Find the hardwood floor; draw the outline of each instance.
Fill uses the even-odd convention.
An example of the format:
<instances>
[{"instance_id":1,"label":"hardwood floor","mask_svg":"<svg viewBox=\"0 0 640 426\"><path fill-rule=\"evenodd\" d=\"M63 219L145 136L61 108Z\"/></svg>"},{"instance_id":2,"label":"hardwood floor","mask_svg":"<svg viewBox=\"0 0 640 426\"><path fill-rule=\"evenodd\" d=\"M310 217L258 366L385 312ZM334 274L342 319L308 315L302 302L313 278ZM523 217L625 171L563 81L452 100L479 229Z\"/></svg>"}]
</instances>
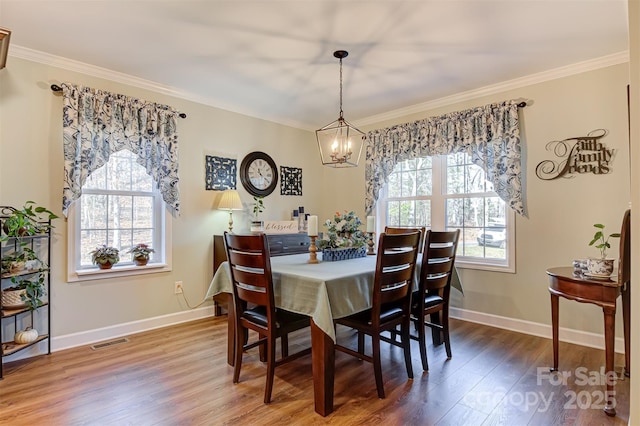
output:
<instances>
[{"instance_id":1,"label":"hardwood floor","mask_svg":"<svg viewBox=\"0 0 640 426\"><path fill-rule=\"evenodd\" d=\"M415 379L407 381L401 348L383 344L383 373L387 398L382 400L377 398L372 366L342 353L336 353L335 412L324 419L313 411L311 359L306 357L277 368L271 405L262 404L266 367L258 360L258 349L245 353L239 384L232 385L232 368L226 364L226 317L217 317L128 336L129 342L96 350L80 347L6 365L5 378L0 383L0 424L23 425L242 425L353 424L382 425L627 425L629 409L629 378L617 380L617 417L607 417L600 407L604 402L604 382L598 373L604 362L603 351L560 342L560 371L571 375L562 383L561 376L546 374L552 362L552 344L550 340L452 319L451 332L453 358L447 361L443 345L428 348L430 373L421 372L418 346L412 347ZM310 345L309 334L301 330L290 338L290 345ZM340 342L356 341L351 330L338 328ZM616 371L624 365L624 356L616 354Z\"/></svg>"}]
</instances>

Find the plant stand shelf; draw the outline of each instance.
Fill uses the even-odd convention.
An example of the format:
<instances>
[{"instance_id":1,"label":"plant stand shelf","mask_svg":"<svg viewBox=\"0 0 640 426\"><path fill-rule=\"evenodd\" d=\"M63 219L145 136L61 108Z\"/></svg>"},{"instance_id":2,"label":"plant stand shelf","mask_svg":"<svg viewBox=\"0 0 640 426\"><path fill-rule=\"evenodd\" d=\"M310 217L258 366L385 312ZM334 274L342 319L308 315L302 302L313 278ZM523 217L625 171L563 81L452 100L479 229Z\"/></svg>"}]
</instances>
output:
<instances>
[{"instance_id":1,"label":"plant stand shelf","mask_svg":"<svg viewBox=\"0 0 640 426\"><path fill-rule=\"evenodd\" d=\"M51 228L51 221L36 219L29 214L24 228L7 226L20 214L21 210L8 206L0 206L0 263L2 267L0 274L0 291L10 291L15 288L42 289L37 299L28 299L23 306L13 300L15 293L2 293L8 296L0 298L0 380L4 377L5 358L37 345L34 355L30 351L23 356L13 359L11 363L20 359L33 356L51 353L51 341L50 337L51 323L50 292ZM15 334L29 326L38 331L39 335L35 341L23 344L15 342ZM38 212L35 206L31 206L32 211ZM29 308L28 303L33 304L33 309ZM3 303L12 304L3 307Z\"/></svg>"},{"instance_id":2,"label":"plant stand shelf","mask_svg":"<svg viewBox=\"0 0 640 426\"><path fill-rule=\"evenodd\" d=\"M34 345L49 338L48 334L43 335L39 335L35 341L28 343L24 344L20 344L13 341L11 342L7 342L2 344L2 348L3 356L9 356L21 351L22 350Z\"/></svg>"}]
</instances>

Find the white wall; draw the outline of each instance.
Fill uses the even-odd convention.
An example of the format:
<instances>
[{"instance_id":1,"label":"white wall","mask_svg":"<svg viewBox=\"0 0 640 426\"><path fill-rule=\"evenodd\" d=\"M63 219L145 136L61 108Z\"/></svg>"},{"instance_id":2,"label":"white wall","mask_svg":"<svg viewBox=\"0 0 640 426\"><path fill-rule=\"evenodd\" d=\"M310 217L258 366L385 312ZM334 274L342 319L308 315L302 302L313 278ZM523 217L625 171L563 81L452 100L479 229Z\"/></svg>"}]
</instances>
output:
<instances>
[{"instance_id":1,"label":"white wall","mask_svg":"<svg viewBox=\"0 0 640 426\"><path fill-rule=\"evenodd\" d=\"M364 131L381 128L508 99L528 99L529 106L521 110L521 131L524 161L524 182L527 216L516 218L516 274L460 269L460 276L465 289L464 298L454 291L453 307L540 324L550 324L550 301L546 269L553 266L570 266L572 259L598 255L595 248L587 246L595 231L593 223L604 223L610 232L619 232L624 211L630 206L629 149L626 87L628 83L628 64L624 63L520 88L362 127ZM609 134L601 140L607 147L616 150L611 173L607 175L580 174L570 179L543 181L535 177L535 167L541 161L554 158L553 154L544 149L547 142L585 135L598 128L608 129ZM355 209L363 215L364 183L364 167L325 174L327 188L334 188L331 195L325 194L323 206L332 200L330 214L336 206ZM591 333L603 334L602 310L596 306L561 300L560 305L560 326ZM617 311L617 336L622 336L621 310ZM616 255L618 241L614 240L610 255Z\"/></svg>"},{"instance_id":2,"label":"white wall","mask_svg":"<svg viewBox=\"0 0 640 426\"><path fill-rule=\"evenodd\" d=\"M310 211L319 210L322 184L315 178L322 170L313 133L284 126L141 89L9 56L7 67L0 72L0 154L0 205L21 205L28 199L48 207L61 216L61 202L63 167L62 144L62 97L50 91L50 84L66 81L168 104L187 114L187 118L179 121L179 169L182 213L180 217L172 220L173 232L173 271L136 277L70 283L66 283L66 221L55 220L52 267L52 334L57 337L172 315L189 309L173 291L174 281L183 280L186 295L192 306L201 300L212 277L212 235L222 233L227 227L228 213L214 210L219 192L205 190L205 155L212 154L237 158L238 164L247 153L260 149L271 155L276 164L303 168L303 196L281 196L279 187L265 201L264 219L282 220L289 219L291 210L303 205ZM246 212L234 212L234 231L249 230L250 206ZM252 198L238 181L238 189L244 203L251 203Z\"/></svg>"},{"instance_id":3,"label":"white wall","mask_svg":"<svg viewBox=\"0 0 640 426\"><path fill-rule=\"evenodd\" d=\"M49 89L50 84L67 81L169 104L186 113L188 118L179 122L182 216L173 221L173 272L148 276L66 284L66 222L59 220L55 231L52 292L53 336L64 336L179 314L189 309L173 293L173 281L183 280L188 299L193 303L201 299L212 275L211 256L211 235L225 230L228 214L215 211L216 193L204 190L204 155L209 154L227 155L241 160L251 150L265 150L278 164L303 168L303 197L283 197L277 191L266 199L265 219L287 219L292 208L303 205L311 212L318 214L321 222L338 210L353 210L364 215L364 154L360 167L353 169L332 169L321 166L313 133L279 125L56 67L10 57L7 68L0 72L0 204L19 205L30 198L60 214L62 185L61 98ZM468 270L461 271L466 296L455 296L453 304L459 308L541 324L551 323L546 267L570 264L571 259L595 254L595 249L587 247L595 222L605 223L612 231L620 226L622 215L630 200L626 92L628 65L622 64L508 91L361 127L368 130L512 98L527 98L531 104L522 111L522 133L525 161L525 185L528 216L516 218L517 272L513 274ZM553 157L544 147L549 141L585 135L596 128L606 128L610 133L602 141L616 152L612 174L602 176L579 175L572 179L544 182L535 177L534 168L541 161ZM560 310L560 326L586 332L602 333L602 312L596 307L562 300ZM234 214L236 230L247 229L250 215ZM243 201L250 202L252 198L238 185Z\"/></svg>"}]
</instances>

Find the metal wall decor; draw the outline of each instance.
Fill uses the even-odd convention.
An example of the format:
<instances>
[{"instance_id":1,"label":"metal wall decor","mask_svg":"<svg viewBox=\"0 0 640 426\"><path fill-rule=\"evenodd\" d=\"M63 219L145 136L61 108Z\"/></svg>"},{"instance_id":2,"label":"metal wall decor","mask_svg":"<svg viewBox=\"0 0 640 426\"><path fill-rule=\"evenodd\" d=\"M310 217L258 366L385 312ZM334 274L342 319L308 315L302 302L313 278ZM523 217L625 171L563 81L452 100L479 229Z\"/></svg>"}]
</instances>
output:
<instances>
[{"instance_id":1,"label":"metal wall decor","mask_svg":"<svg viewBox=\"0 0 640 426\"><path fill-rule=\"evenodd\" d=\"M282 166L280 167L281 179L281 195L285 195L302 196L302 169L300 168Z\"/></svg>"},{"instance_id":2,"label":"metal wall decor","mask_svg":"<svg viewBox=\"0 0 640 426\"><path fill-rule=\"evenodd\" d=\"M557 158L557 160L545 160L539 163L536 167L536 175L543 180L552 180L560 178L572 178L576 173L579 174L591 173L596 175L607 174L611 172L610 164L613 158L615 151L614 149L609 149L599 140L607 135L608 131L604 129L597 129L590 132L587 136L575 137L557 141L551 141L546 144L546 150L552 152Z\"/></svg>"},{"instance_id":3,"label":"metal wall decor","mask_svg":"<svg viewBox=\"0 0 640 426\"><path fill-rule=\"evenodd\" d=\"M235 159L206 155L205 160L205 165L206 173L205 178L206 190L219 190L236 189L237 183L236 175L237 173L237 160Z\"/></svg>"}]
</instances>

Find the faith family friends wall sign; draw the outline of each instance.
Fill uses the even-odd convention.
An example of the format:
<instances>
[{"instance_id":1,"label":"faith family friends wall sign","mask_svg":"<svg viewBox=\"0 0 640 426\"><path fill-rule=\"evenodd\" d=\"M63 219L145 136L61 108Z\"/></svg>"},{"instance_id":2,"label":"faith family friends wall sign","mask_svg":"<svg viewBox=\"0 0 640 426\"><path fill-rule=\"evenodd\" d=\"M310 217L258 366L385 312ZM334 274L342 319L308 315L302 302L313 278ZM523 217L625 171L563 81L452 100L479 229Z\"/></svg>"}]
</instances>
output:
<instances>
[{"instance_id":1,"label":"faith family friends wall sign","mask_svg":"<svg viewBox=\"0 0 640 426\"><path fill-rule=\"evenodd\" d=\"M578 174L592 173L597 175L610 173L611 169L610 165L612 161L615 150L607 148L601 140L608 132L604 129L597 129L592 131L586 136L570 138L558 141L552 141L546 144L546 150L551 152L558 158L541 161L536 167L536 175L543 180L552 180L560 178L570 178Z\"/></svg>"}]
</instances>

